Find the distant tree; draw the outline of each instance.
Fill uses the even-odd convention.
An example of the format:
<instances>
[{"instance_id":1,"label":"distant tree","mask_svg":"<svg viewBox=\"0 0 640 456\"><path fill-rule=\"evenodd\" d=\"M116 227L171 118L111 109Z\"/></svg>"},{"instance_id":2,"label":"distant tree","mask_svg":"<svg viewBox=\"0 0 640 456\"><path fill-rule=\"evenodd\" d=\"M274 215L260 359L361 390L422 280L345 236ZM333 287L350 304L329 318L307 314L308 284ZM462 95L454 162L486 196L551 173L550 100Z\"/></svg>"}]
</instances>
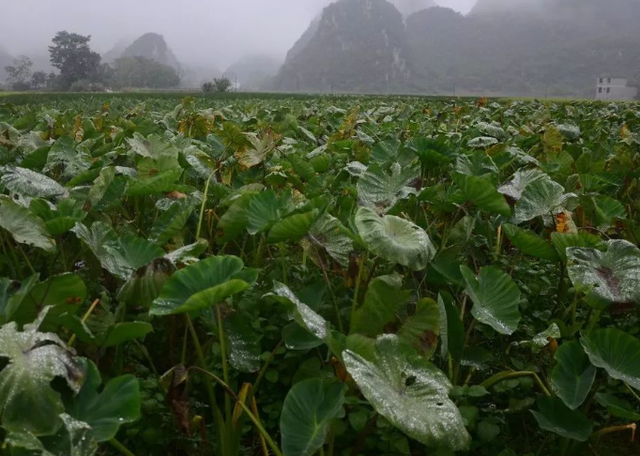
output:
<instances>
[{"instance_id":1,"label":"distant tree","mask_svg":"<svg viewBox=\"0 0 640 456\"><path fill-rule=\"evenodd\" d=\"M46 82L46 88L50 90L56 89L58 85L58 77L55 73L51 72L47 75Z\"/></svg>"},{"instance_id":2,"label":"distant tree","mask_svg":"<svg viewBox=\"0 0 640 456\"><path fill-rule=\"evenodd\" d=\"M28 87L28 81L31 74L31 68L33 64L29 57L23 55L13 59L13 65L4 68L8 76L7 81L14 89L23 90Z\"/></svg>"},{"instance_id":3,"label":"distant tree","mask_svg":"<svg viewBox=\"0 0 640 456\"><path fill-rule=\"evenodd\" d=\"M47 84L47 76L46 72L42 71L37 71L32 74L31 81L31 88L35 90L39 90L45 88Z\"/></svg>"},{"instance_id":4,"label":"distant tree","mask_svg":"<svg viewBox=\"0 0 640 456\"><path fill-rule=\"evenodd\" d=\"M84 36L74 33L70 33L66 31L62 31L57 33L53 40L53 45L49 46L50 58L51 64L60 70L60 84L62 88L67 89L76 81L81 80L93 80L98 76L101 59L99 54L91 50L89 44L91 36Z\"/></svg>"},{"instance_id":5,"label":"distant tree","mask_svg":"<svg viewBox=\"0 0 640 456\"><path fill-rule=\"evenodd\" d=\"M231 80L228 78L222 77L224 78L216 78L212 81L206 82L202 85L203 92L212 93L224 93L230 91L232 84Z\"/></svg>"},{"instance_id":6,"label":"distant tree","mask_svg":"<svg viewBox=\"0 0 640 456\"><path fill-rule=\"evenodd\" d=\"M123 57L115 60L113 71L106 80L110 85L119 88L152 88L156 89L177 87L180 83L180 77L176 70L172 67L144 57Z\"/></svg>"}]
</instances>

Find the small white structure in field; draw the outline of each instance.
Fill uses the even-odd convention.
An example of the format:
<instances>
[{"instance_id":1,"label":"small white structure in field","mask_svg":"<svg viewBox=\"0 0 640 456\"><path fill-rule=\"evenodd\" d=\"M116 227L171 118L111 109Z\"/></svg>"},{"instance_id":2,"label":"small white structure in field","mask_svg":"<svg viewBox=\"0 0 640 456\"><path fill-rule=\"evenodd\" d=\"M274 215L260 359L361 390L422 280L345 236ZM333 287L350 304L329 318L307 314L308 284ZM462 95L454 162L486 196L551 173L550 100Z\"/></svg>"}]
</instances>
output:
<instances>
[{"instance_id":1,"label":"small white structure in field","mask_svg":"<svg viewBox=\"0 0 640 456\"><path fill-rule=\"evenodd\" d=\"M638 89L635 87L628 86L628 81L626 78L614 77L601 77L597 79L596 99L601 100L634 100L638 95Z\"/></svg>"}]
</instances>

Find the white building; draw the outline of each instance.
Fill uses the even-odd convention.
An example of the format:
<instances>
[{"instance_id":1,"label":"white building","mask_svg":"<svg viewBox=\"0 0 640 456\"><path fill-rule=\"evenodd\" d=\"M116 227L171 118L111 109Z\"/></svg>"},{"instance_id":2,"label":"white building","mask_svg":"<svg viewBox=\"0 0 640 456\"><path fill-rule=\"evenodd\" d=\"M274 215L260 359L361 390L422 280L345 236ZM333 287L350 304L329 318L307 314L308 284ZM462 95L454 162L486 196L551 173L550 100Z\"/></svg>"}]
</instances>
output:
<instances>
[{"instance_id":1,"label":"white building","mask_svg":"<svg viewBox=\"0 0 640 456\"><path fill-rule=\"evenodd\" d=\"M628 81L626 78L612 77L601 77L597 79L596 99L601 100L634 100L638 95L638 89L635 87L628 86Z\"/></svg>"}]
</instances>

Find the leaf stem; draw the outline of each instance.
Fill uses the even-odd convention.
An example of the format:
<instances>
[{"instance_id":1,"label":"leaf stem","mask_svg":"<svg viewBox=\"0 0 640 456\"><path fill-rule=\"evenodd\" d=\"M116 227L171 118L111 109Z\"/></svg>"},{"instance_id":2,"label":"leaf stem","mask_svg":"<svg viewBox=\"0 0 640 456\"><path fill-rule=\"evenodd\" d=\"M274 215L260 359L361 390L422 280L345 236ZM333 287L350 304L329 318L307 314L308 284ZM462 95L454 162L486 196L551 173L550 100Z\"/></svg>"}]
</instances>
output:
<instances>
[{"instance_id":1,"label":"leaf stem","mask_svg":"<svg viewBox=\"0 0 640 456\"><path fill-rule=\"evenodd\" d=\"M110 440L109 439L109 444L119 451L122 455L127 456L134 456L136 455L127 448L120 442L116 439L114 438Z\"/></svg>"},{"instance_id":2,"label":"leaf stem","mask_svg":"<svg viewBox=\"0 0 640 456\"><path fill-rule=\"evenodd\" d=\"M614 433L618 432L631 431L631 441L635 441L635 434L637 427L636 423L632 423L626 425L614 426L601 429L593 434L591 438L593 439L597 439L607 434Z\"/></svg>"},{"instance_id":3,"label":"leaf stem","mask_svg":"<svg viewBox=\"0 0 640 456\"><path fill-rule=\"evenodd\" d=\"M28 257L24 251L19 243L16 243L18 250L20 251L24 258L32 274L37 274L37 273L30 261Z\"/></svg>"},{"instance_id":4,"label":"leaf stem","mask_svg":"<svg viewBox=\"0 0 640 456\"><path fill-rule=\"evenodd\" d=\"M95 299L88 310L85 314L82 319L82 323L86 323L86 322L96 307L100 302L100 299ZM76 338L76 334L73 334L67 343L68 347L72 347L74 345Z\"/></svg>"},{"instance_id":5,"label":"leaf stem","mask_svg":"<svg viewBox=\"0 0 640 456\"><path fill-rule=\"evenodd\" d=\"M359 267L352 304L350 320L350 326L352 326L355 319L355 316L359 301L359 292L363 274L364 266L367 260L368 252L366 252L360 257Z\"/></svg>"},{"instance_id":6,"label":"leaf stem","mask_svg":"<svg viewBox=\"0 0 640 456\"><path fill-rule=\"evenodd\" d=\"M227 362L226 343L224 331L222 318L221 316L220 305L216 305L216 314L218 326L218 335L221 353L221 361L223 373L223 377L224 381L228 386L229 383L229 375ZM228 420L231 416L231 407L229 397L225 395L225 413Z\"/></svg>"},{"instance_id":7,"label":"leaf stem","mask_svg":"<svg viewBox=\"0 0 640 456\"><path fill-rule=\"evenodd\" d=\"M243 401L238 399L238 397L225 382L214 374L204 369L194 366L189 369L194 369L202 373L216 381L241 407L267 442L276 456L284 456L269 434L264 428L260 422Z\"/></svg>"},{"instance_id":8,"label":"leaf stem","mask_svg":"<svg viewBox=\"0 0 640 456\"><path fill-rule=\"evenodd\" d=\"M319 261L325 282L327 286L332 302L337 321L339 331L344 334L344 327L340 313L340 310L334 293L328 276L324 265L322 261Z\"/></svg>"},{"instance_id":9,"label":"leaf stem","mask_svg":"<svg viewBox=\"0 0 640 456\"><path fill-rule=\"evenodd\" d=\"M636 400L640 403L640 396L626 383L624 383L625 386Z\"/></svg>"},{"instance_id":10,"label":"leaf stem","mask_svg":"<svg viewBox=\"0 0 640 456\"><path fill-rule=\"evenodd\" d=\"M533 377L544 394L549 397L552 397L552 395L548 388L546 387L540 378L535 372L531 371L517 371L513 372L507 371L496 374L479 385L487 389L503 381L515 378L526 377Z\"/></svg>"},{"instance_id":11,"label":"leaf stem","mask_svg":"<svg viewBox=\"0 0 640 456\"><path fill-rule=\"evenodd\" d=\"M185 320L193 341L198 361L201 365L203 369L207 368L203 350L192 322L191 318L188 313L185 313ZM218 408L215 397L213 386L209 378L205 378L205 385L211 406L214 419L218 419Z\"/></svg>"},{"instance_id":12,"label":"leaf stem","mask_svg":"<svg viewBox=\"0 0 640 456\"><path fill-rule=\"evenodd\" d=\"M200 208L199 217L196 233L196 240L200 239L200 236L206 203L211 179L214 175L216 171L213 171L207 179L205 186L202 203Z\"/></svg>"}]
</instances>

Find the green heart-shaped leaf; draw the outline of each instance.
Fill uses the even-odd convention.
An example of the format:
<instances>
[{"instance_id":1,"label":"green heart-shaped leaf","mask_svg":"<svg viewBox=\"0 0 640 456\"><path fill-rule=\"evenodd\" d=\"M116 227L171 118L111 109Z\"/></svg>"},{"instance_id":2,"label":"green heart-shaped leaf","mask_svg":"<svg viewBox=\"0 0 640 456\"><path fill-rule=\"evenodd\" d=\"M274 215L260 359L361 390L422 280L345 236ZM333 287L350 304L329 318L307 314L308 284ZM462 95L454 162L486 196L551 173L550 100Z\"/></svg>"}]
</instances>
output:
<instances>
[{"instance_id":1,"label":"green heart-shaped leaf","mask_svg":"<svg viewBox=\"0 0 640 456\"><path fill-rule=\"evenodd\" d=\"M339 417L343 414L343 406L346 388L345 384L335 383L327 387L321 379L308 379L298 383L291 388L285 399L280 420L280 426L282 434L282 451L285 456L312 456L324 444L332 419Z\"/></svg>"},{"instance_id":2,"label":"green heart-shaped leaf","mask_svg":"<svg viewBox=\"0 0 640 456\"><path fill-rule=\"evenodd\" d=\"M521 318L519 307L521 293L518 287L508 275L497 268L492 266L483 267L477 278L472 270L463 265L460 269L467 286L466 291L473 301L472 315L479 321L490 326L501 334L510 335L516 331Z\"/></svg>"},{"instance_id":3,"label":"green heart-shaped leaf","mask_svg":"<svg viewBox=\"0 0 640 456\"><path fill-rule=\"evenodd\" d=\"M432 447L446 447L457 451L467 449L470 439L457 406L448 398L451 385L445 374L410 350L403 348L399 338L394 335L383 335L378 338L375 347L375 361L369 361L362 356L350 350L345 350L343 355L346 368L357 384L363 394L379 414L385 417L389 422L412 438Z\"/></svg>"}]
</instances>

